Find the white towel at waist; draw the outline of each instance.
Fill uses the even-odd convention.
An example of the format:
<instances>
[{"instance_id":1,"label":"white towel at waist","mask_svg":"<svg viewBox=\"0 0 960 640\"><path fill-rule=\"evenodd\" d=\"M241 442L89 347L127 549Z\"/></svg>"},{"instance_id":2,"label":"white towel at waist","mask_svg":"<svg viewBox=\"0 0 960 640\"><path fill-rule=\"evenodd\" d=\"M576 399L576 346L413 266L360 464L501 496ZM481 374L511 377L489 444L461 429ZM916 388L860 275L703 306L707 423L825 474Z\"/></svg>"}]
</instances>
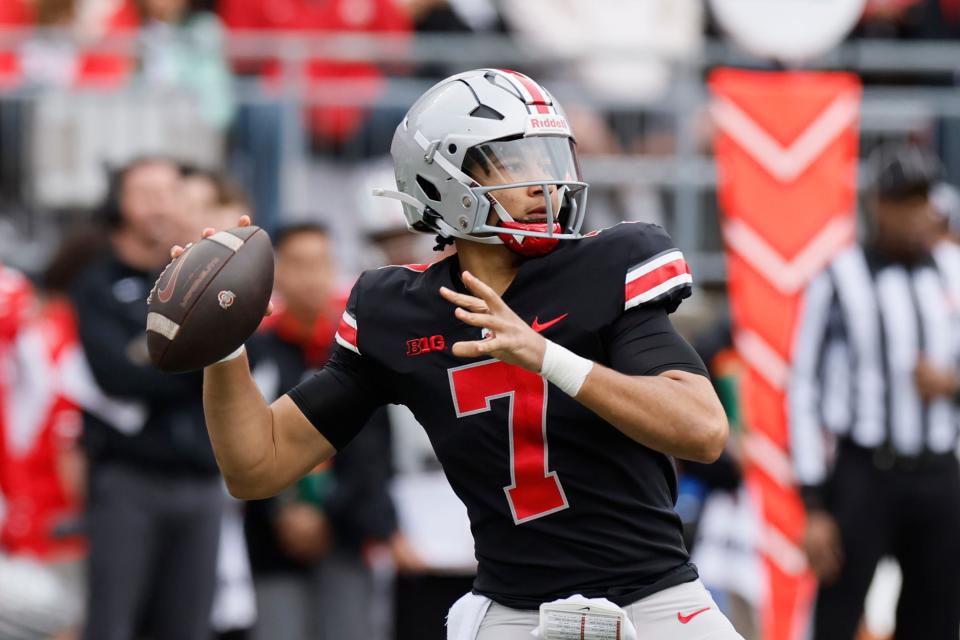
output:
<instances>
[{"instance_id":1,"label":"white towel at waist","mask_svg":"<svg viewBox=\"0 0 960 640\"><path fill-rule=\"evenodd\" d=\"M468 592L454 603L449 611L447 619L447 640L475 640L479 632L481 623L489 608L492 601L487 597Z\"/></svg>"}]
</instances>

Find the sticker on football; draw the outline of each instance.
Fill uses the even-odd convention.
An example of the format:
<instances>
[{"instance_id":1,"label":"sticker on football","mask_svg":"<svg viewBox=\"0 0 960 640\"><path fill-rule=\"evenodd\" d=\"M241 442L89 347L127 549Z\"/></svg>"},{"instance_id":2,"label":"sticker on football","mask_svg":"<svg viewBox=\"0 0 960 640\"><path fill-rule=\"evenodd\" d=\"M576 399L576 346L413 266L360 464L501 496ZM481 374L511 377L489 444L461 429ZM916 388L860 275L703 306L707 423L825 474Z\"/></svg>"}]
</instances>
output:
<instances>
[{"instance_id":1,"label":"sticker on football","mask_svg":"<svg viewBox=\"0 0 960 640\"><path fill-rule=\"evenodd\" d=\"M274 272L274 260L271 242L266 232L257 226L246 226L218 232L196 243L168 265L158 279L148 299L147 338L151 360L156 367L167 372L182 372L200 369L221 359L237 349L257 328L267 308L272 291Z\"/></svg>"}]
</instances>

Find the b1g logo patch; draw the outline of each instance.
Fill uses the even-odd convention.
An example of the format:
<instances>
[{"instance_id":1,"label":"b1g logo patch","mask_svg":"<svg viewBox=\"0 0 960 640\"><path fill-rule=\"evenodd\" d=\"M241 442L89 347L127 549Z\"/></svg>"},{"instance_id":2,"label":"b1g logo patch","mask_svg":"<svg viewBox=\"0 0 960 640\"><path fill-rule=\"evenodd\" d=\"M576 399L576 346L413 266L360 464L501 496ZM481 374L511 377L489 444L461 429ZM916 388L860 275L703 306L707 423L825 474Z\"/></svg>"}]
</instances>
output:
<instances>
[{"instance_id":1,"label":"b1g logo patch","mask_svg":"<svg viewBox=\"0 0 960 640\"><path fill-rule=\"evenodd\" d=\"M433 335L433 336L411 339L406 342L406 356L411 357L437 351L441 351L445 349L445 341L442 335Z\"/></svg>"},{"instance_id":2,"label":"b1g logo patch","mask_svg":"<svg viewBox=\"0 0 960 640\"><path fill-rule=\"evenodd\" d=\"M237 296L231 291L227 290L223 290L219 292L217 297L220 308L226 309L230 308L233 304Z\"/></svg>"}]
</instances>

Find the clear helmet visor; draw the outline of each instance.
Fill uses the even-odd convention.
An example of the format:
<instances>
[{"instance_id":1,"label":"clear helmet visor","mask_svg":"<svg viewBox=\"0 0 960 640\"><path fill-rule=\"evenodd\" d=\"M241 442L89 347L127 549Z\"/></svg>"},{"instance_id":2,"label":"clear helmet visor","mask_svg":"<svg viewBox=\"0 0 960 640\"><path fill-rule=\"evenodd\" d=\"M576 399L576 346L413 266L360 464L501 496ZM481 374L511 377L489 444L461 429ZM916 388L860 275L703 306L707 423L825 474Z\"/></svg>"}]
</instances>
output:
<instances>
[{"instance_id":1,"label":"clear helmet visor","mask_svg":"<svg viewBox=\"0 0 960 640\"><path fill-rule=\"evenodd\" d=\"M488 142L471 148L466 153L461 170L476 182L472 190L490 206L482 207L472 232L495 233L503 230L501 223L531 223L530 228L510 224L512 234L540 237L578 238L585 211L587 185L583 182L575 151L575 143L568 137L538 136Z\"/></svg>"},{"instance_id":2,"label":"clear helmet visor","mask_svg":"<svg viewBox=\"0 0 960 640\"><path fill-rule=\"evenodd\" d=\"M570 138L539 136L489 142L470 148L464 158L463 171L483 186L493 186L540 180L582 182L580 169L576 156L574 143Z\"/></svg>"}]
</instances>

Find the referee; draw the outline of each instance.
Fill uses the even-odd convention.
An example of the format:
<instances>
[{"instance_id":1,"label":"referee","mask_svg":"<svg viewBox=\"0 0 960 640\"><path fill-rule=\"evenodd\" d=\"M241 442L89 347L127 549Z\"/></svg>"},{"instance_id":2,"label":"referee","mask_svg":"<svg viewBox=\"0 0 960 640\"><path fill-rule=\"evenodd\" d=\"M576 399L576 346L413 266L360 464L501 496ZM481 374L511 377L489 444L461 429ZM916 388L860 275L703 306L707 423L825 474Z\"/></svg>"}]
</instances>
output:
<instances>
[{"instance_id":1,"label":"referee","mask_svg":"<svg viewBox=\"0 0 960 640\"><path fill-rule=\"evenodd\" d=\"M899 561L904 577L896 615L896 638L957 640L960 627L960 471L955 453L958 433L958 379L956 373L960 352L960 314L948 291L955 290L948 274L939 271L929 252L938 224L928 196L940 173L937 161L916 147L883 147L873 157L874 182L868 197L868 229L866 241L840 254L809 286L796 336L788 406L794 467L808 513L804 544L811 567L820 580L814 619L814 640L852 640L861 618L865 596L880 558L890 554Z\"/></svg>"}]
</instances>

